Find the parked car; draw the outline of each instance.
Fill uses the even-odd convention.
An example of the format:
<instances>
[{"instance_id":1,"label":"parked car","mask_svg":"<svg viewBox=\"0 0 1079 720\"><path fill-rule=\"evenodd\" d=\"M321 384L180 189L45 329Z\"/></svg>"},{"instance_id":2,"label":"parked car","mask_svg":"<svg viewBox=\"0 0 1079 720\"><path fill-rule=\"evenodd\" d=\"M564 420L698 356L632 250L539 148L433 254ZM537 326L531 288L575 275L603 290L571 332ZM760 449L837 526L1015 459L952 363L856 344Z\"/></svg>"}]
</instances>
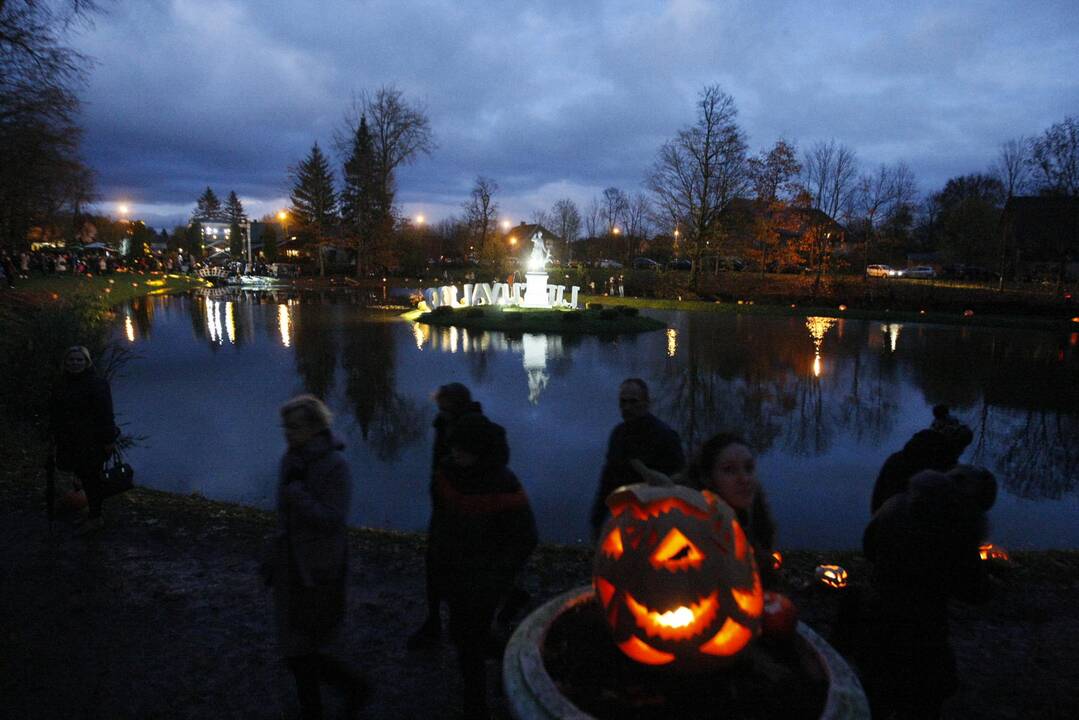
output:
<instances>
[{"instance_id":1,"label":"parked car","mask_svg":"<svg viewBox=\"0 0 1079 720\"><path fill-rule=\"evenodd\" d=\"M935 270L930 266L915 266L902 271L903 277L919 279L933 279L936 275Z\"/></svg>"},{"instance_id":2,"label":"parked car","mask_svg":"<svg viewBox=\"0 0 1079 720\"><path fill-rule=\"evenodd\" d=\"M667 263L667 268L671 270L692 270L692 261L685 258L678 258L672 260Z\"/></svg>"},{"instance_id":3,"label":"parked car","mask_svg":"<svg viewBox=\"0 0 1079 720\"><path fill-rule=\"evenodd\" d=\"M867 266L866 273L868 277L885 277L890 278L899 277L903 276L903 272L895 269L888 265L878 264L872 264Z\"/></svg>"},{"instance_id":4,"label":"parked car","mask_svg":"<svg viewBox=\"0 0 1079 720\"><path fill-rule=\"evenodd\" d=\"M620 262L610 259L603 258L598 260L593 265L598 268L603 268L620 269L624 267Z\"/></svg>"},{"instance_id":5,"label":"parked car","mask_svg":"<svg viewBox=\"0 0 1079 720\"><path fill-rule=\"evenodd\" d=\"M638 257L633 260L632 266L634 269L645 270L659 270L663 268L657 261L644 257Z\"/></svg>"}]
</instances>

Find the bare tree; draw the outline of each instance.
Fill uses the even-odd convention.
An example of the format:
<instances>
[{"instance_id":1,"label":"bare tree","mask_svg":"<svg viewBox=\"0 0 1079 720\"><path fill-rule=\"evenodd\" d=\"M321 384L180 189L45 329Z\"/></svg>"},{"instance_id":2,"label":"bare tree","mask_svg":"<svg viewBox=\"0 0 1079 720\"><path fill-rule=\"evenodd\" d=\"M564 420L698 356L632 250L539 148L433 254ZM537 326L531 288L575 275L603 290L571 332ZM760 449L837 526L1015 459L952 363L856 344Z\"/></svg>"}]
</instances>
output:
<instances>
[{"instance_id":1,"label":"bare tree","mask_svg":"<svg viewBox=\"0 0 1079 720\"><path fill-rule=\"evenodd\" d=\"M468 201L464 202L465 222L468 224L474 245L478 247L485 260L499 266L504 253L494 231L498 210L494 197L499 188L497 182L484 176L477 176Z\"/></svg>"},{"instance_id":2,"label":"bare tree","mask_svg":"<svg viewBox=\"0 0 1079 720\"><path fill-rule=\"evenodd\" d=\"M551 214L547 210L541 209L533 210L530 217L532 224L542 226L549 229L553 223Z\"/></svg>"},{"instance_id":3,"label":"bare tree","mask_svg":"<svg viewBox=\"0 0 1079 720\"><path fill-rule=\"evenodd\" d=\"M593 197L586 211L585 218L585 225L586 233L589 238L595 238L599 235L600 229L601 207L597 198Z\"/></svg>"},{"instance_id":4,"label":"bare tree","mask_svg":"<svg viewBox=\"0 0 1079 720\"><path fill-rule=\"evenodd\" d=\"M857 185L855 203L864 220L865 228L863 273L867 273L870 257L870 247L877 230L877 221L894 198L895 187L893 171L890 167L882 163L874 172L863 174L859 179Z\"/></svg>"},{"instance_id":5,"label":"bare tree","mask_svg":"<svg viewBox=\"0 0 1079 720\"><path fill-rule=\"evenodd\" d=\"M833 221L847 220L851 216L857 181L857 162L855 152L850 148L833 140L816 143L804 156L802 182L813 206ZM820 218L809 233L812 261L816 269L814 293L819 289L823 272L830 256L832 234L826 230L827 219Z\"/></svg>"},{"instance_id":6,"label":"bare tree","mask_svg":"<svg viewBox=\"0 0 1079 720\"><path fill-rule=\"evenodd\" d=\"M551 212L555 231L559 234L565 244L564 262L569 262L572 258L572 243L576 241L579 236L581 225L581 216L575 203L571 199L565 198L555 202Z\"/></svg>"},{"instance_id":7,"label":"bare tree","mask_svg":"<svg viewBox=\"0 0 1079 720\"><path fill-rule=\"evenodd\" d=\"M1079 117L1067 117L1063 122L1054 124L1033 142L1032 151L1033 164L1039 176L1041 189L1043 193L1074 197L1079 196Z\"/></svg>"},{"instance_id":8,"label":"bare tree","mask_svg":"<svg viewBox=\"0 0 1079 720\"><path fill-rule=\"evenodd\" d=\"M1023 194L1028 190L1031 179L1032 163L1032 140L1024 135L1002 143L998 150L998 156L991 170L1004 187L1008 198Z\"/></svg>"},{"instance_id":9,"label":"bare tree","mask_svg":"<svg viewBox=\"0 0 1079 720\"><path fill-rule=\"evenodd\" d=\"M626 259L632 262L632 257L642 241L646 239L648 234L651 212L650 203L648 197L641 193L636 193L628 199L624 213L626 252Z\"/></svg>"},{"instance_id":10,"label":"bare tree","mask_svg":"<svg viewBox=\"0 0 1079 720\"><path fill-rule=\"evenodd\" d=\"M694 261L690 282L698 282L704 246L712 240L720 241L720 215L734 198L745 192L749 183L746 159L746 144L743 133L737 124L734 100L717 85L704 87L698 98L696 122L680 131L660 148L646 181L658 207L669 219L671 225L681 229L685 240L691 247Z\"/></svg>"}]
</instances>

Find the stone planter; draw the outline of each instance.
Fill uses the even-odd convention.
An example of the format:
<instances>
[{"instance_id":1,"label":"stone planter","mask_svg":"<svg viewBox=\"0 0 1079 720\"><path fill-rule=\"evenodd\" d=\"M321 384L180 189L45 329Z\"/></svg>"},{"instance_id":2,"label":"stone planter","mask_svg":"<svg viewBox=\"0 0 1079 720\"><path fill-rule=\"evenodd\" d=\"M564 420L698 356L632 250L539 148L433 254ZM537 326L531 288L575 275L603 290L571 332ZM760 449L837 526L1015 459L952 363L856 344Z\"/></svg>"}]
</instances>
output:
<instances>
[{"instance_id":1,"label":"stone planter","mask_svg":"<svg viewBox=\"0 0 1079 720\"><path fill-rule=\"evenodd\" d=\"M592 587L573 590L551 600L532 613L520 624L507 645L503 661L503 684L511 714L518 720L595 720L560 693L544 666L542 650L548 629L559 615L578 605L593 600ZM797 629L798 639L819 663L830 683L825 704L820 716L821 720L843 720L868 719L870 715L867 701L857 676L841 656L815 632L800 621Z\"/></svg>"}]
</instances>

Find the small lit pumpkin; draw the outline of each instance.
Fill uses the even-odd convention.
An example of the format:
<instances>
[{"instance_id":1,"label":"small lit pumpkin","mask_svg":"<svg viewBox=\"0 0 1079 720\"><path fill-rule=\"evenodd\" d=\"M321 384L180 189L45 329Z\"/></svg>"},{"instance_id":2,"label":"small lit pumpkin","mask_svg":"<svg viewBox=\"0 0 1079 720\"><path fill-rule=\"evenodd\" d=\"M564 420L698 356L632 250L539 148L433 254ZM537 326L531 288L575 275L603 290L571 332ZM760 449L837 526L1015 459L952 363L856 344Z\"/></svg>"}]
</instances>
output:
<instances>
[{"instance_id":1,"label":"small lit pumpkin","mask_svg":"<svg viewBox=\"0 0 1079 720\"><path fill-rule=\"evenodd\" d=\"M798 612L796 607L787 596L777 592L765 591L763 595L764 602L763 607L762 625L763 635L767 638L772 638L778 640L789 639L794 635L798 621Z\"/></svg>"},{"instance_id":2,"label":"small lit pumpkin","mask_svg":"<svg viewBox=\"0 0 1079 720\"><path fill-rule=\"evenodd\" d=\"M816 566L815 575L819 582L826 586L836 589L842 589L848 586L848 573L846 569L837 565L832 565L824 564Z\"/></svg>"},{"instance_id":3,"label":"small lit pumpkin","mask_svg":"<svg viewBox=\"0 0 1079 720\"><path fill-rule=\"evenodd\" d=\"M600 534L594 564L593 583L617 647L632 660L649 665L673 665L683 669L701 668L732 661L759 634L764 595L752 548L730 507L711 492L699 492L682 486L637 484L619 488L606 499L612 514Z\"/></svg>"},{"instance_id":4,"label":"small lit pumpkin","mask_svg":"<svg viewBox=\"0 0 1079 720\"><path fill-rule=\"evenodd\" d=\"M995 560L1009 562L1010 557L1006 550L991 543L987 543L979 546L979 555L982 560Z\"/></svg>"}]
</instances>

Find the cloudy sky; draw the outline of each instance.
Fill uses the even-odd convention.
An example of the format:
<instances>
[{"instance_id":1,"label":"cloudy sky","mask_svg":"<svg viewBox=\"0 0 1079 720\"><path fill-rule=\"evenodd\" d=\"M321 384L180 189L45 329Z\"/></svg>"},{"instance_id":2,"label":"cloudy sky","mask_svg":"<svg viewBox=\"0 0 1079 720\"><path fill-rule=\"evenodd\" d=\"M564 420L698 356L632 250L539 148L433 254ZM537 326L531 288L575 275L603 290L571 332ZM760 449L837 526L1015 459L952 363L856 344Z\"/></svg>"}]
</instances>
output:
<instances>
[{"instance_id":1,"label":"cloudy sky","mask_svg":"<svg viewBox=\"0 0 1079 720\"><path fill-rule=\"evenodd\" d=\"M913 168L923 192L938 188L949 176L986 170L1003 140L1037 133L1079 110L1079 17L1073 0L1022 2L750 2L690 0L547 0L529 3L464 0L116 0L108 13L74 39L78 48L98 61L84 95L85 155L98 174L100 209L115 215L117 202L130 202L135 215L161 228L186 220L198 195L208 184L222 197L234 189L254 218L287 205L289 167L304 157L314 142L329 150L355 95L391 83L427 109L439 148L398 174L398 201L406 213L436 220L458 213L477 174L497 180L503 217L516 222L566 196L583 206L610 185L637 192L661 142L694 119L694 99L703 86L716 82L733 96L753 153L784 137L802 149L831 137L854 148L864 168L903 160Z\"/></svg>"}]
</instances>

